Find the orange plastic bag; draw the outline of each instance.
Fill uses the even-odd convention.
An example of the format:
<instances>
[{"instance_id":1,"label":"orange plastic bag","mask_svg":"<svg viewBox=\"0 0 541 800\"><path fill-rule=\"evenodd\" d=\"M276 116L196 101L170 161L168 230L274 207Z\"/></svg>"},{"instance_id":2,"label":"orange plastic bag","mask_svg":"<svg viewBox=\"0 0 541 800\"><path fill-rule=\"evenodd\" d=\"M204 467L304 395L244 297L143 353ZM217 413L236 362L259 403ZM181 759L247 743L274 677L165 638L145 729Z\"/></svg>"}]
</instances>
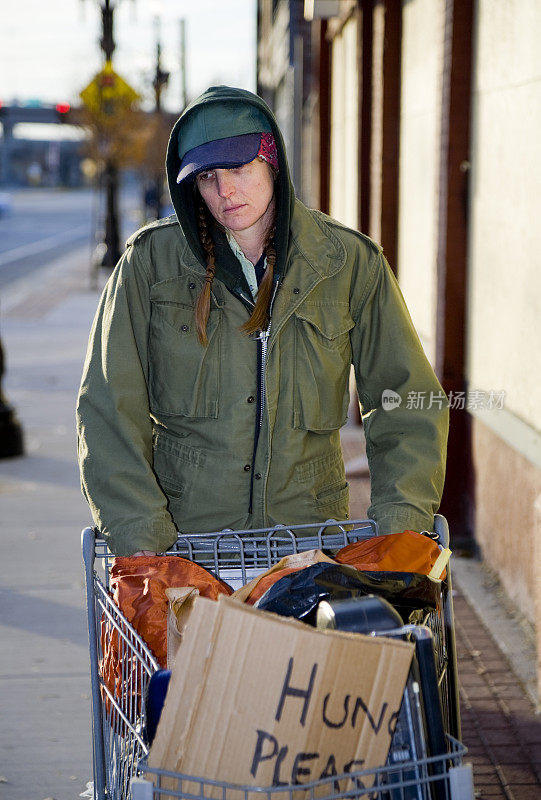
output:
<instances>
[{"instance_id":1,"label":"orange plastic bag","mask_svg":"<svg viewBox=\"0 0 541 800\"><path fill-rule=\"evenodd\" d=\"M394 572L407 572L423 574L437 580L445 578L446 572L445 567L451 554L449 549L440 550L436 542L429 537L413 531L404 531L403 533L380 536L352 543L339 550L334 559L340 563L350 565L362 571L373 572L385 571Z\"/></svg>"},{"instance_id":2,"label":"orange plastic bag","mask_svg":"<svg viewBox=\"0 0 541 800\"><path fill-rule=\"evenodd\" d=\"M167 630L168 604L166 589L187 586L195 587L202 596L216 600L220 594L231 595L232 588L195 563L177 556L143 556L139 557L118 557L114 559L111 571L110 585L115 603L152 651L161 667L167 667ZM135 678L136 660L125 646L115 627L104 618L101 625L101 638L103 657L100 665L102 677L106 686L115 698L134 695L133 687L138 683Z\"/></svg>"},{"instance_id":3,"label":"orange plastic bag","mask_svg":"<svg viewBox=\"0 0 541 800\"><path fill-rule=\"evenodd\" d=\"M176 556L143 556L141 557L118 557L114 559L111 571L110 584L115 602L129 621L148 645L162 667L166 668L167 658L167 643L166 638L168 607L168 600L165 592L167 588L191 586L197 588L202 596L216 600L220 594L231 595L232 588L192 561Z\"/></svg>"}]
</instances>

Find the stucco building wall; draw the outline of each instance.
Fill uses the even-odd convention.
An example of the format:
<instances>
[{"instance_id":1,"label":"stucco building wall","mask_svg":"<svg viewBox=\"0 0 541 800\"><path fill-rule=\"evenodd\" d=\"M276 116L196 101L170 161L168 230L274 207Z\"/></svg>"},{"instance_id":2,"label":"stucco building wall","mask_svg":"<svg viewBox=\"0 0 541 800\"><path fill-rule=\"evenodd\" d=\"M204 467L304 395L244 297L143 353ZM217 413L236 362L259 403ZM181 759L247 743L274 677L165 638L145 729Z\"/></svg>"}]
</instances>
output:
<instances>
[{"instance_id":1,"label":"stucco building wall","mask_svg":"<svg viewBox=\"0 0 541 800\"><path fill-rule=\"evenodd\" d=\"M541 207L541 49L538 44L541 31L541 4L536 0L506 0L500 3L479 0L477 10L472 133L470 284L468 375L471 384L485 389L505 388L506 410L541 432L541 226L539 222Z\"/></svg>"},{"instance_id":2,"label":"stucco building wall","mask_svg":"<svg viewBox=\"0 0 541 800\"><path fill-rule=\"evenodd\" d=\"M507 0L497 3L477 0L474 45L474 74L472 121L467 375L470 388L484 392L505 391L504 409L474 411L474 462L477 476L475 531L485 559L498 571L506 589L528 617L533 619L536 588L534 555L536 548L535 502L541 491L541 321L541 150L538 139L541 128L541 4L535 0Z\"/></svg>"},{"instance_id":3,"label":"stucco building wall","mask_svg":"<svg viewBox=\"0 0 541 800\"><path fill-rule=\"evenodd\" d=\"M358 96L357 41L357 20L353 16L345 24L340 32L333 38L332 59L331 98L330 215L353 228L358 227Z\"/></svg>"},{"instance_id":4,"label":"stucco building wall","mask_svg":"<svg viewBox=\"0 0 541 800\"><path fill-rule=\"evenodd\" d=\"M415 325L429 359L433 362L435 354L437 222L441 103L441 80L443 57L444 0L416 0L403 3L402 32L402 88L400 130L398 273L400 284Z\"/></svg>"}]
</instances>

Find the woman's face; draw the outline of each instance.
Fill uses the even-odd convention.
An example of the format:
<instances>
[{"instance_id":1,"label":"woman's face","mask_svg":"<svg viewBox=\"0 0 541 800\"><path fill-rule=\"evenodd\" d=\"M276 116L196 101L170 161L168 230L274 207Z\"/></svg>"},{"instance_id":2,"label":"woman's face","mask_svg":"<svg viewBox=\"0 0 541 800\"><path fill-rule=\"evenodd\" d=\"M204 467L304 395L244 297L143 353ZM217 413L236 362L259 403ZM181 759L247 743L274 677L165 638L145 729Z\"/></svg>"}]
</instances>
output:
<instances>
[{"instance_id":1,"label":"woman's face","mask_svg":"<svg viewBox=\"0 0 541 800\"><path fill-rule=\"evenodd\" d=\"M270 166L263 160L257 158L241 167L226 169L219 168L199 173L196 179L199 191L211 214L219 223L232 232L252 233L256 235L264 235L273 216L274 177Z\"/></svg>"}]
</instances>

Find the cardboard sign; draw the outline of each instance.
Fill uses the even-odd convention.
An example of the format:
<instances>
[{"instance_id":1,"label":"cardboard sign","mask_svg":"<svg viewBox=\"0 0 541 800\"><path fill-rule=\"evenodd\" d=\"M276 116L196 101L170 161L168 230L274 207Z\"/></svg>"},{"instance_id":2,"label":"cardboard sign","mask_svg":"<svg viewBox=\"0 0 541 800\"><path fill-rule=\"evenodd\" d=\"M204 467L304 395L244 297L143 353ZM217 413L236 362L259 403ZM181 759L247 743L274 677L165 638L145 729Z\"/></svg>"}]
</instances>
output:
<instances>
[{"instance_id":1,"label":"cardboard sign","mask_svg":"<svg viewBox=\"0 0 541 800\"><path fill-rule=\"evenodd\" d=\"M342 632L316 630L300 622L248 607L226 597L216 602L197 597L176 658L162 715L149 757L149 766L240 784L263 786L303 783L385 764L411 660L413 646L409 643Z\"/></svg>"}]
</instances>

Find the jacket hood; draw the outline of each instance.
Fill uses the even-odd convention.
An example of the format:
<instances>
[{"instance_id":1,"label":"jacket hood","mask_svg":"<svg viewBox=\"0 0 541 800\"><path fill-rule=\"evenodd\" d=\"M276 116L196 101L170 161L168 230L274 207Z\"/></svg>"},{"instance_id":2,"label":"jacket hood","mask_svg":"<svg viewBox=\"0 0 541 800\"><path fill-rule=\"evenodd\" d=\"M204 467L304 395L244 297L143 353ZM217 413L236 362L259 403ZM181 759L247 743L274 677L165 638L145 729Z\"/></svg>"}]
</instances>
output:
<instances>
[{"instance_id":1,"label":"jacket hood","mask_svg":"<svg viewBox=\"0 0 541 800\"><path fill-rule=\"evenodd\" d=\"M194 127L193 123L195 115L204 107L207 126L211 132L208 139L212 140L212 129L216 130L215 139L247 133L245 126L246 113L240 114L238 122L226 131L222 130L223 109L225 105L240 104L245 110L247 104L253 109L252 118L265 118L274 137L278 153L279 173L276 182L276 249L277 253L276 274L283 274L285 267L291 217L295 198L293 186L291 182L283 138L272 111L260 97L246 90L224 86L210 88L188 105L173 127L167 148L166 169L169 191L177 218L190 248L200 263L205 266L207 260L199 239L195 211L193 182L189 180L176 184L181 162L179 151L183 153L189 148L189 142ZM232 288L231 284L243 280L240 265L227 243L225 236L217 229L214 233L216 241L217 276Z\"/></svg>"}]
</instances>

